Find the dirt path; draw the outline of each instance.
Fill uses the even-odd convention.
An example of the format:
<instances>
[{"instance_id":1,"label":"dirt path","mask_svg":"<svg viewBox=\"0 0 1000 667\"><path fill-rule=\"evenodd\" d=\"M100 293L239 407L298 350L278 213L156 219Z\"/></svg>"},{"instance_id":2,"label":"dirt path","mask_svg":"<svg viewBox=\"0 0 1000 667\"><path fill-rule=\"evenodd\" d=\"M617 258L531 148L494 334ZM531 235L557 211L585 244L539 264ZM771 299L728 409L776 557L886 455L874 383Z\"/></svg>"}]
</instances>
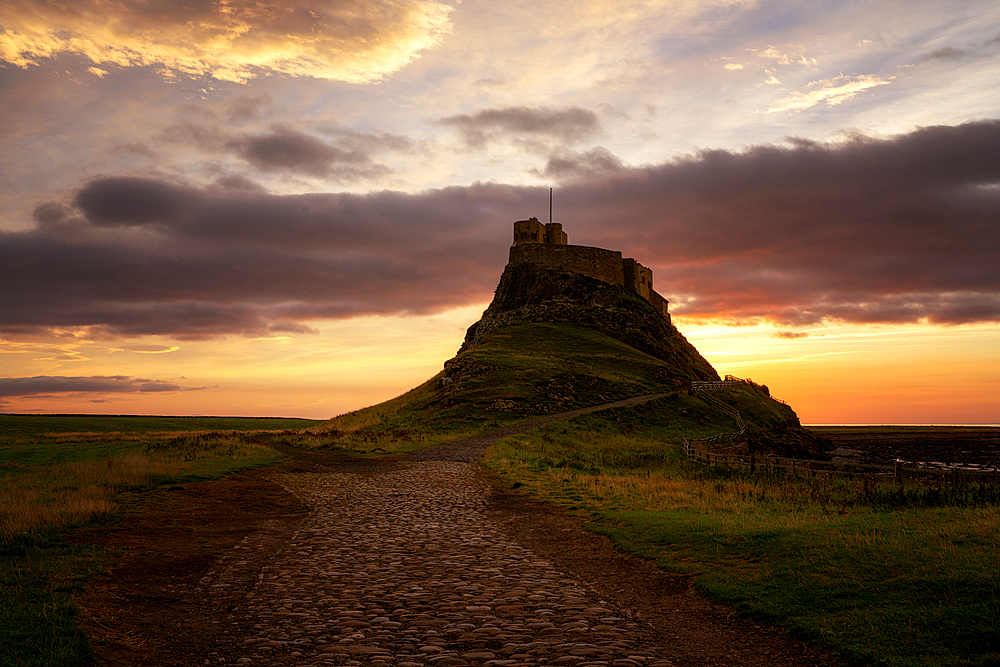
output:
<instances>
[{"instance_id":1,"label":"dirt path","mask_svg":"<svg viewBox=\"0 0 1000 667\"><path fill-rule=\"evenodd\" d=\"M116 532L90 537L128 550L112 576L92 587L83 616L106 665L392 665L400 667L514 667L549 664L583 667L665 667L669 665L831 665L835 662L771 629L745 622L693 594L690 579L662 573L648 563L619 554L607 540L581 529L581 520L493 489L486 473L462 460L482 447L482 440L471 440L464 452L453 443L426 458L390 464L354 464L337 457L298 451L280 470L254 473L213 483L193 484L151 496L144 511Z\"/></svg>"},{"instance_id":2,"label":"dirt path","mask_svg":"<svg viewBox=\"0 0 1000 667\"><path fill-rule=\"evenodd\" d=\"M666 394L649 394L600 405L535 418L505 427L474 437L443 443L416 451L406 457L407 461L423 461L438 460L461 461L474 463L480 460L488 447L500 439L529 432L549 423L567 420L577 416L611 408L624 407L646 402L665 395Z\"/></svg>"}]
</instances>

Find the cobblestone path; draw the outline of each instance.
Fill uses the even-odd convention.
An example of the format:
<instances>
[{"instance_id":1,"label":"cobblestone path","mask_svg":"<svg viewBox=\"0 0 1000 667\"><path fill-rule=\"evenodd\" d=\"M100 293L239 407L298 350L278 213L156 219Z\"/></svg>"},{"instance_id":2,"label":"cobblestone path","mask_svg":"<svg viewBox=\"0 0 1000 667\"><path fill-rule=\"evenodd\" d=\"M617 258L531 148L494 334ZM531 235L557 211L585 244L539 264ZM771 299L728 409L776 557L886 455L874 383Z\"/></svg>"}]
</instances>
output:
<instances>
[{"instance_id":1,"label":"cobblestone path","mask_svg":"<svg viewBox=\"0 0 1000 667\"><path fill-rule=\"evenodd\" d=\"M312 512L290 544L260 575L257 585L237 604L232 617L248 631L237 665L343 665L456 667L466 665L505 667L551 664L578 667L655 667L669 665L656 647L643 645L640 625L617 613L583 585L511 540L484 514L488 489L469 463L434 460L401 463L383 471L282 474L278 481L308 504Z\"/></svg>"}]
</instances>

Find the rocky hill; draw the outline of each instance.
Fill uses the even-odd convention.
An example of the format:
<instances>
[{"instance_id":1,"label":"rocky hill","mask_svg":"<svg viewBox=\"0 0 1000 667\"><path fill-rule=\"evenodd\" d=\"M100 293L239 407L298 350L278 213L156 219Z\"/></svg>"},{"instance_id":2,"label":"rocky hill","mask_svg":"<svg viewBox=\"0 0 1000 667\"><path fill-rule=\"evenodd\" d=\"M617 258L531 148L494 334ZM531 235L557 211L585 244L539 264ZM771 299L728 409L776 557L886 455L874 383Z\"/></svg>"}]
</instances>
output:
<instances>
[{"instance_id":1,"label":"rocky hill","mask_svg":"<svg viewBox=\"0 0 1000 667\"><path fill-rule=\"evenodd\" d=\"M718 373L671 323L646 300L627 290L598 280L537 265L523 264L508 265L501 277L493 300L479 321L469 328L458 356L473 349L499 328L520 323L560 323L576 325L599 331L670 365L676 373L676 386L682 386L696 380L719 380Z\"/></svg>"}]
</instances>

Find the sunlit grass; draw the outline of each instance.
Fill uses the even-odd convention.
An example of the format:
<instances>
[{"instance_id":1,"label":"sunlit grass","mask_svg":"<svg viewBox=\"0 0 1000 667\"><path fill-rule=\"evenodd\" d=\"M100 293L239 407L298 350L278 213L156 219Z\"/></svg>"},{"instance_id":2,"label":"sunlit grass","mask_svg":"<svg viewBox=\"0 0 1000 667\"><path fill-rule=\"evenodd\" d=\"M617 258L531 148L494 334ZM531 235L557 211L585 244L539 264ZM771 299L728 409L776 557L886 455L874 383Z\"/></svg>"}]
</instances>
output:
<instances>
[{"instance_id":1,"label":"sunlit grass","mask_svg":"<svg viewBox=\"0 0 1000 667\"><path fill-rule=\"evenodd\" d=\"M232 470L263 465L275 461L280 455L270 449L255 443L250 434L235 432L176 431L145 433L110 431L87 431L39 435L29 442L21 438L0 445L0 540L8 540L20 534L54 529L110 516L121 508L116 496L126 490L143 488L169 481L217 476Z\"/></svg>"},{"instance_id":2,"label":"sunlit grass","mask_svg":"<svg viewBox=\"0 0 1000 667\"><path fill-rule=\"evenodd\" d=\"M62 527L109 516L119 509L118 493L167 481L221 474L232 469L262 465L279 457L273 450L253 443L244 434L172 434L153 440L130 439L126 442L117 442L107 435L89 440L111 447L112 453L97 449L97 458L31 464L29 455L18 457L10 447L0 452L5 463L0 469L0 540L7 540L19 534ZM80 456L81 442L59 438L35 446L44 446L46 458L57 457L60 449L66 450L65 459Z\"/></svg>"}]
</instances>

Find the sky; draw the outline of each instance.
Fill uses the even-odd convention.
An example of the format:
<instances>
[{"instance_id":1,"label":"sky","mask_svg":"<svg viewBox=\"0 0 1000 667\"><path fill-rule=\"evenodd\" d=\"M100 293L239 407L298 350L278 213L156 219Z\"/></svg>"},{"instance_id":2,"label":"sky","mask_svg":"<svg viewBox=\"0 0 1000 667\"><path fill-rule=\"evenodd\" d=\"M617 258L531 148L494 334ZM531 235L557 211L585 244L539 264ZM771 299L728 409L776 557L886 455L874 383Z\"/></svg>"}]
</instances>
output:
<instances>
[{"instance_id":1,"label":"sky","mask_svg":"<svg viewBox=\"0 0 1000 667\"><path fill-rule=\"evenodd\" d=\"M324 419L396 396L436 374L486 307L506 262L514 221L534 216L547 221L549 199L572 244L615 249L653 269L655 289L669 300L674 323L719 371L763 383L795 409L803 423L1000 423L1000 5L993 1L891 0L574 0L390 0L5 0L0 26L0 412L299 416Z\"/></svg>"}]
</instances>

